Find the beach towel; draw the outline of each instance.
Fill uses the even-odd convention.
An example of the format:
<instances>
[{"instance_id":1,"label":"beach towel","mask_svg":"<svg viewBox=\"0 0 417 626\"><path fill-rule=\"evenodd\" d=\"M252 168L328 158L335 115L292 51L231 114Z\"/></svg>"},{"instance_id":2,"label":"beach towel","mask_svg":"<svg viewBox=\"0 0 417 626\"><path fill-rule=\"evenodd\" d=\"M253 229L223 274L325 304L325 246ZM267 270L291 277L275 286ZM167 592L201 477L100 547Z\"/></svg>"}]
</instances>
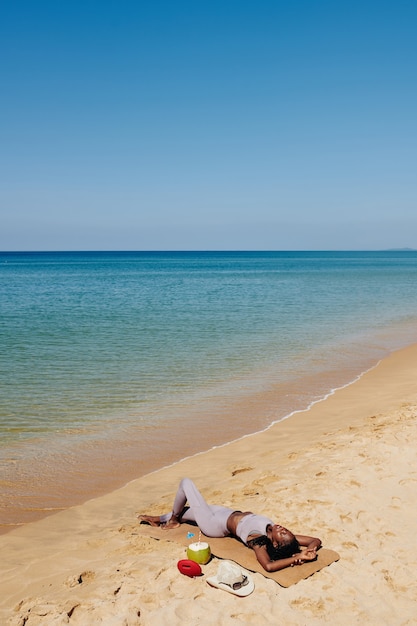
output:
<instances>
[{"instance_id":1,"label":"beach towel","mask_svg":"<svg viewBox=\"0 0 417 626\"><path fill-rule=\"evenodd\" d=\"M341 558L338 553L330 549L322 548L318 551L318 557L316 561L305 563L299 566L289 567L277 572L266 572L257 560L254 552L237 539L231 537L219 538L206 537L196 526L183 522L178 528L167 530L143 524L138 524L138 534L158 540L175 542L185 547L198 540L205 541L210 545L212 556L233 561L249 571L256 572L273 580L283 587L288 587L308 577Z\"/></svg>"}]
</instances>

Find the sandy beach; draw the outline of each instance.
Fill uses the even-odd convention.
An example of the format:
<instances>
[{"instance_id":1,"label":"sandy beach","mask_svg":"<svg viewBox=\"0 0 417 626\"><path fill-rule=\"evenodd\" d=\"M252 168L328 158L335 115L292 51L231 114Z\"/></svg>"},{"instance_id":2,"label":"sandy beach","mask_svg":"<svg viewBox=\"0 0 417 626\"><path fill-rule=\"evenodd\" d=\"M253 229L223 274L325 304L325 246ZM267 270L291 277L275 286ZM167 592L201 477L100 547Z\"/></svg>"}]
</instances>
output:
<instances>
[{"instance_id":1,"label":"sandy beach","mask_svg":"<svg viewBox=\"0 0 417 626\"><path fill-rule=\"evenodd\" d=\"M146 626L191 624L208 625L257 624L314 625L318 624L398 626L417 624L417 542L415 536L415 513L417 506L417 345L391 355L357 381L336 392L307 411L298 413L265 431L184 460L175 465L133 481L121 489L0 536L2 571L2 591L0 601L0 623L9 626L62 625ZM193 579L178 573L177 561L185 557L185 549L175 543L155 540L138 534L137 512L157 514L170 510L178 482L184 476L191 476L209 502L266 514L295 532L321 537L324 546L338 552L341 559L288 589L257 573L253 575L255 591L243 599L207 585L206 578L215 574L220 560L213 558L203 569L203 576Z\"/></svg>"}]
</instances>

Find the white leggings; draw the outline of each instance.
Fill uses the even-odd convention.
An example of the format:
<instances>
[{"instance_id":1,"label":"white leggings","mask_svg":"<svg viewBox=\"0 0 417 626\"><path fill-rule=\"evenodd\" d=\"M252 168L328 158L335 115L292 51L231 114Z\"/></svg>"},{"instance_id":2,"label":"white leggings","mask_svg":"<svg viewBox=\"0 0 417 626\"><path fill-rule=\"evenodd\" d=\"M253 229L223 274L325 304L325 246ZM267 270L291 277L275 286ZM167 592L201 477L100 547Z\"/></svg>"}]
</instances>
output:
<instances>
[{"instance_id":1,"label":"white leggings","mask_svg":"<svg viewBox=\"0 0 417 626\"><path fill-rule=\"evenodd\" d=\"M184 478L180 483L175 498L172 512L160 516L160 521L164 523L170 520L173 515L181 521L191 521L196 523L204 534L210 537L224 537L230 535L227 525L227 521L233 510L226 507L214 505L208 505L192 481L188 478ZM189 508L183 513L185 505L188 501Z\"/></svg>"}]
</instances>

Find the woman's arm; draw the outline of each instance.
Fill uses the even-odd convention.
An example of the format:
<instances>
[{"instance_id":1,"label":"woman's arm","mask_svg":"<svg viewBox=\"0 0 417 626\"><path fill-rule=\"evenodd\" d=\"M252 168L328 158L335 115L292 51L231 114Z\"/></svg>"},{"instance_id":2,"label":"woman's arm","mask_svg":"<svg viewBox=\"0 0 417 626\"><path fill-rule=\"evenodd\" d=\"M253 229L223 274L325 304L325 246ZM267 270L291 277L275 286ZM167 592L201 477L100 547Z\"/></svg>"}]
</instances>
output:
<instances>
[{"instance_id":1,"label":"woman's arm","mask_svg":"<svg viewBox=\"0 0 417 626\"><path fill-rule=\"evenodd\" d=\"M320 539L318 538L300 535L295 535L295 537L298 542L300 546L304 547L308 550L317 550L321 547L322 543Z\"/></svg>"},{"instance_id":2,"label":"woman's arm","mask_svg":"<svg viewBox=\"0 0 417 626\"><path fill-rule=\"evenodd\" d=\"M258 561L267 572L275 572L290 567L301 564L307 561L314 561L317 557L317 550L321 545L321 540L317 538L299 535L295 537L299 543L304 549L290 557L273 561L270 558L265 546L254 545L253 548Z\"/></svg>"}]
</instances>

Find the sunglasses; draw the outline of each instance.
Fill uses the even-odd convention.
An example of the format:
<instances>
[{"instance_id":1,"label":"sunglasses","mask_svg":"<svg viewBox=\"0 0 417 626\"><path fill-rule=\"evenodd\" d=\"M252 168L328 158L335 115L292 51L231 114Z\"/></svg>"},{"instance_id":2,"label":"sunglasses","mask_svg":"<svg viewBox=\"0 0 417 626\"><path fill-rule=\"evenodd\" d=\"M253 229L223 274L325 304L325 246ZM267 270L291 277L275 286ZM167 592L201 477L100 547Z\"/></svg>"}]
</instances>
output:
<instances>
[{"instance_id":1,"label":"sunglasses","mask_svg":"<svg viewBox=\"0 0 417 626\"><path fill-rule=\"evenodd\" d=\"M242 588L244 586L248 584L248 577L245 575L243 575L242 581L239 581L232 584L226 583L224 583L222 584L226 584L234 590L238 590Z\"/></svg>"}]
</instances>

